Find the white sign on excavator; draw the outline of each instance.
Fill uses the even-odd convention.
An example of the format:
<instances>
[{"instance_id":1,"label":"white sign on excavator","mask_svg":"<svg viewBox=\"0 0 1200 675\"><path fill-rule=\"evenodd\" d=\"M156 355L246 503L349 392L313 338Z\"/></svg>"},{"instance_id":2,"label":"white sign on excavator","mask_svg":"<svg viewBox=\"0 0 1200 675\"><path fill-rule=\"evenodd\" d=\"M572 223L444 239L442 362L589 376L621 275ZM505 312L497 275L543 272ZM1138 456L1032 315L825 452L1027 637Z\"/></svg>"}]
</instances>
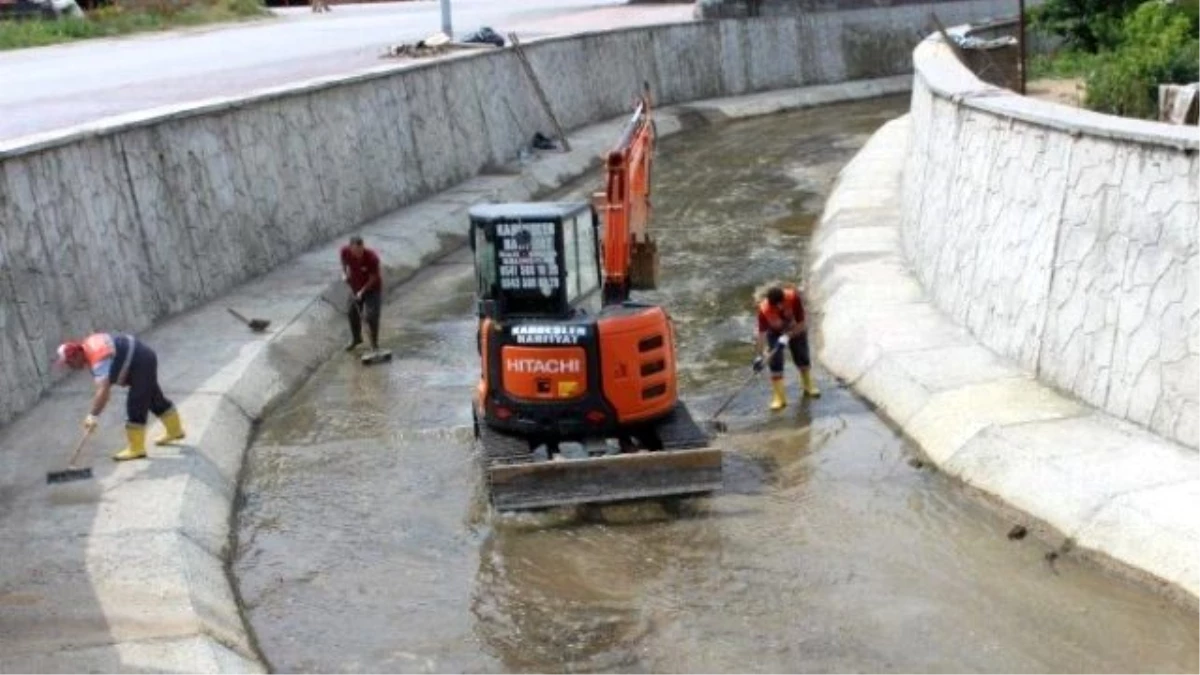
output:
<instances>
[{"instance_id":1,"label":"white sign on excavator","mask_svg":"<svg viewBox=\"0 0 1200 675\"><path fill-rule=\"evenodd\" d=\"M512 327L512 334L517 344L576 344L587 335L587 328L583 326L537 325L526 325Z\"/></svg>"}]
</instances>

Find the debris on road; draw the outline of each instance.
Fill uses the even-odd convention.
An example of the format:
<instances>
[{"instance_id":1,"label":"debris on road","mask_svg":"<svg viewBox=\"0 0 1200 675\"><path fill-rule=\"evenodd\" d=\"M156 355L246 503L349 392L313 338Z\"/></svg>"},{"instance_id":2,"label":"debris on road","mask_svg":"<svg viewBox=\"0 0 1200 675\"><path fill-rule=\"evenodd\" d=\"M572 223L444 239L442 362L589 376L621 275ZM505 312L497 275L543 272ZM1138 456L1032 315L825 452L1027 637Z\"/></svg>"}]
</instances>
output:
<instances>
[{"instance_id":1,"label":"debris on road","mask_svg":"<svg viewBox=\"0 0 1200 675\"><path fill-rule=\"evenodd\" d=\"M460 45L455 45L446 34L439 32L415 43L404 43L389 47L384 54L385 57L399 57L422 58L440 55L461 47Z\"/></svg>"},{"instance_id":2,"label":"debris on road","mask_svg":"<svg viewBox=\"0 0 1200 675\"><path fill-rule=\"evenodd\" d=\"M1014 526L1008 533L1007 538L1011 540L1019 540L1024 538L1027 533L1027 528L1019 524Z\"/></svg>"},{"instance_id":3,"label":"debris on road","mask_svg":"<svg viewBox=\"0 0 1200 675\"><path fill-rule=\"evenodd\" d=\"M390 47L385 52L384 57L398 57L423 58L440 55L453 50L470 49L478 49L490 47L505 47L505 39L490 28L485 26L460 41L454 41L444 33L439 32L415 43L404 43Z\"/></svg>"},{"instance_id":4,"label":"debris on road","mask_svg":"<svg viewBox=\"0 0 1200 675\"><path fill-rule=\"evenodd\" d=\"M489 44L496 47L505 47L505 42L504 38L489 27L485 26L464 38L463 42L469 44Z\"/></svg>"},{"instance_id":5,"label":"debris on road","mask_svg":"<svg viewBox=\"0 0 1200 675\"><path fill-rule=\"evenodd\" d=\"M534 133L534 135L531 141L531 148L537 150L552 150L559 149L558 144L551 138L546 136L539 131Z\"/></svg>"}]
</instances>

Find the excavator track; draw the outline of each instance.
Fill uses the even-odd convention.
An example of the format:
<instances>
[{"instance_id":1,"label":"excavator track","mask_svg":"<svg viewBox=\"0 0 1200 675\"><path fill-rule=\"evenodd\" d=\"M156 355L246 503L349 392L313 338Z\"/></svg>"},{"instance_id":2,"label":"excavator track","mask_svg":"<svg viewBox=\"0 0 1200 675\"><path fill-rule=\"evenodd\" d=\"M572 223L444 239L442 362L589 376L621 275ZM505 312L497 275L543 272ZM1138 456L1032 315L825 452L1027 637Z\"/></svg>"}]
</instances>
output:
<instances>
[{"instance_id":1,"label":"excavator track","mask_svg":"<svg viewBox=\"0 0 1200 675\"><path fill-rule=\"evenodd\" d=\"M527 440L519 437L509 436L494 430L484 424L479 426L479 436L483 450L483 460L486 467L505 465L529 463L534 461L534 455Z\"/></svg>"},{"instance_id":2,"label":"excavator track","mask_svg":"<svg viewBox=\"0 0 1200 675\"><path fill-rule=\"evenodd\" d=\"M686 406L682 402L678 402L670 415L655 428L664 449L670 450L700 448L709 445L713 438L701 428L694 420Z\"/></svg>"},{"instance_id":3,"label":"excavator track","mask_svg":"<svg viewBox=\"0 0 1200 675\"><path fill-rule=\"evenodd\" d=\"M578 504L593 504L705 494L720 489L722 482L722 453L694 420L685 406L680 402L671 414L652 428L661 449L651 450L640 448L630 452L615 452L580 458L568 458L558 455L542 460L525 439L506 435L480 423L481 460L492 507L502 511L537 509Z\"/></svg>"}]
</instances>

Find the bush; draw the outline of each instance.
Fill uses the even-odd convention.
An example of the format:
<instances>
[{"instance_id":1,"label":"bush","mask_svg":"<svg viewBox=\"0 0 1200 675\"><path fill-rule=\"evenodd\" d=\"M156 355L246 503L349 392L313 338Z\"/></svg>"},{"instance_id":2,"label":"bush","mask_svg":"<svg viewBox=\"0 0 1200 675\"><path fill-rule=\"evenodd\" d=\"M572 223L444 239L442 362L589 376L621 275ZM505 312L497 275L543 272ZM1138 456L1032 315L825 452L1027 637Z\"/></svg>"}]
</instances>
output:
<instances>
[{"instance_id":1,"label":"bush","mask_svg":"<svg viewBox=\"0 0 1200 675\"><path fill-rule=\"evenodd\" d=\"M1066 78L1083 77L1094 68L1098 60L1097 55L1075 50L1069 50L1047 55L1035 55L1031 57L1029 65L1029 76L1033 79L1044 78L1061 79Z\"/></svg>"},{"instance_id":2,"label":"bush","mask_svg":"<svg viewBox=\"0 0 1200 675\"><path fill-rule=\"evenodd\" d=\"M1200 79L1200 43L1195 36L1197 29L1196 16L1178 5L1156 0L1149 0L1141 5L1124 19L1117 48L1099 55L1086 78L1087 93L1084 103L1088 108L1102 112L1133 117L1153 118L1157 116L1158 85L1168 83L1188 83Z\"/></svg>"},{"instance_id":3,"label":"bush","mask_svg":"<svg viewBox=\"0 0 1200 675\"><path fill-rule=\"evenodd\" d=\"M1193 38L1179 48L1172 51L1165 64L1163 74L1160 79L1160 83L1188 84L1200 81L1200 61L1197 60L1200 53L1200 41Z\"/></svg>"},{"instance_id":4,"label":"bush","mask_svg":"<svg viewBox=\"0 0 1200 675\"><path fill-rule=\"evenodd\" d=\"M1200 0L1177 0L1176 4L1179 8L1191 21L1194 28L1200 28Z\"/></svg>"},{"instance_id":5,"label":"bush","mask_svg":"<svg viewBox=\"0 0 1200 675\"><path fill-rule=\"evenodd\" d=\"M1092 53L1114 48L1120 43L1122 19L1139 5L1142 0L1047 0L1043 5L1033 8L1029 14L1031 27L1062 37L1067 48Z\"/></svg>"}]
</instances>

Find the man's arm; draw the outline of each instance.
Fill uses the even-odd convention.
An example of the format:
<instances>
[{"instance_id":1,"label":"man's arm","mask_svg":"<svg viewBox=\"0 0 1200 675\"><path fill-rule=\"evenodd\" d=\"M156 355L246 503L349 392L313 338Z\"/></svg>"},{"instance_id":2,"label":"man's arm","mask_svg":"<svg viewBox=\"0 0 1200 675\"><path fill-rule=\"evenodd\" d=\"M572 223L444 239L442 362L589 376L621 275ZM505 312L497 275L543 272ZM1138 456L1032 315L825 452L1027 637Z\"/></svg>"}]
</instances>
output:
<instances>
[{"instance_id":1,"label":"man's arm","mask_svg":"<svg viewBox=\"0 0 1200 675\"><path fill-rule=\"evenodd\" d=\"M98 423L97 417L102 413L109 400L112 383L111 373L114 361L114 356L108 356L91 367L91 371L95 388L88 414L84 421L84 427L90 430L95 428Z\"/></svg>"},{"instance_id":2,"label":"man's arm","mask_svg":"<svg viewBox=\"0 0 1200 675\"><path fill-rule=\"evenodd\" d=\"M106 377L102 379L96 379L95 384L95 390L92 398L90 410L90 415L94 417L101 414L109 401L112 383L110 379Z\"/></svg>"},{"instance_id":3,"label":"man's arm","mask_svg":"<svg viewBox=\"0 0 1200 675\"><path fill-rule=\"evenodd\" d=\"M769 327L760 309L757 315L756 350L756 354L763 354L766 346L766 334Z\"/></svg>"},{"instance_id":4,"label":"man's arm","mask_svg":"<svg viewBox=\"0 0 1200 675\"><path fill-rule=\"evenodd\" d=\"M802 301L798 292L794 295L793 312L796 319L795 325L789 332L789 337L795 337L806 330L805 314Z\"/></svg>"},{"instance_id":5,"label":"man's arm","mask_svg":"<svg viewBox=\"0 0 1200 675\"><path fill-rule=\"evenodd\" d=\"M339 258L341 265L343 281L349 284L350 276L350 271L347 253L345 249L340 250Z\"/></svg>"},{"instance_id":6,"label":"man's arm","mask_svg":"<svg viewBox=\"0 0 1200 675\"><path fill-rule=\"evenodd\" d=\"M373 252L369 252L369 263L370 271L369 276L363 287L363 291L372 290L381 290L381 284L380 261L378 256Z\"/></svg>"}]
</instances>

